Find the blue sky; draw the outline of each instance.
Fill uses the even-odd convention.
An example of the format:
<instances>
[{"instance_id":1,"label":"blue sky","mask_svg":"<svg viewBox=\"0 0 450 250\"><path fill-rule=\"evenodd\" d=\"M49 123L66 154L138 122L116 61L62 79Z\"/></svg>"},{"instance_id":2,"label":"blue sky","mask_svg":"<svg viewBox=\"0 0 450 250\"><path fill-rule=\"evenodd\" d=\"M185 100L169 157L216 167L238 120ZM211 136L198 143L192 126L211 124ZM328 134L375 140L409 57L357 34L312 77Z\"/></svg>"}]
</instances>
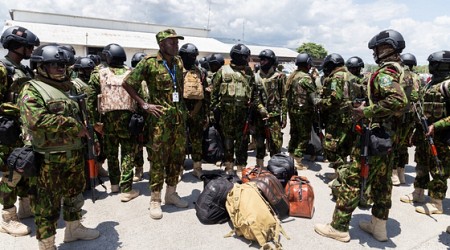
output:
<instances>
[{"instance_id":1,"label":"blue sky","mask_svg":"<svg viewBox=\"0 0 450 250\"><path fill-rule=\"evenodd\" d=\"M10 19L8 9L33 10L43 12L54 12L66 14L162 24L171 26L184 26L202 28L209 26L211 37L226 38L230 41L241 41L254 44L295 48L306 42L313 42L323 45L329 53L340 53L345 59L355 55L360 56L366 63L373 64L372 52L367 48L367 42L381 30L392 28L402 33L406 41L406 52L415 54L419 64L426 64L428 55L438 50L450 50L450 1L446 0L378 0L374 1L362 0L279 0L275 1L261 0L152 0L112 0L106 1L86 0L70 1L42 0L38 1L24 0L16 1L0 0L0 20Z\"/></svg>"}]
</instances>

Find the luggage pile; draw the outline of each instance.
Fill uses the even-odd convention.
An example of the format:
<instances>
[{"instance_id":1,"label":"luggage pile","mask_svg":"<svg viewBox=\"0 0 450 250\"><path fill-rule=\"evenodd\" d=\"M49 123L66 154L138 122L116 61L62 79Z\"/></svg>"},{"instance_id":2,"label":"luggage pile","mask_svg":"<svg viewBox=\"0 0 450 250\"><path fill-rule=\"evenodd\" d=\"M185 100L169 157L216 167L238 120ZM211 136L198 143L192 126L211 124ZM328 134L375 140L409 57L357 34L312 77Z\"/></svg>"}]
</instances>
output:
<instances>
[{"instance_id":1,"label":"luggage pile","mask_svg":"<svg viewBox=\"0 0 450 250\"><path fill-rule=\"evenodd\" d=\"M202 224L220 224L231 220L234 228L227 236L234 234L256 242L264 249L281 249L280 234L289 239L281 225L280 221L292 216L307 218L312 218L314 211L314 190L306 177L297 175L292 157L282 154L276 154L270 159L267 168L257 166L245 168L242 173L242 181L235 175L219 174L203 175L204 188L195 205L196 215Z\"/></svg>"}]
</instances>

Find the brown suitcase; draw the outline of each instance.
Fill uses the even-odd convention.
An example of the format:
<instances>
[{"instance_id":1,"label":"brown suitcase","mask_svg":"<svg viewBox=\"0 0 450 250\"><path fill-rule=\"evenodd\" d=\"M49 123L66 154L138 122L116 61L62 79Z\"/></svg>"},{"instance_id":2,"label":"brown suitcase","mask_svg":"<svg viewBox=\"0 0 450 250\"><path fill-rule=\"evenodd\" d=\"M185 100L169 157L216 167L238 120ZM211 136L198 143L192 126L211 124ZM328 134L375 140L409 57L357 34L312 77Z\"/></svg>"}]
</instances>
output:
<instances>
[{"instance_id":1,"label":"brown suitcase","mask_svg":"<svg viewBox=\"0 0 450 250\"><path fill-rule=\"evenodd\" d=\"M258 188L264 197L269 203L273 209L276 213L279 219L282 220L289 217L289 202L286 195L283 187L279 180L273 175L271 173L267 174L262 174L250 180L250 182L255 182Z\"/></svg>"},{"instance_id":2,"label":"brown suitcase","mask_svg":"<svg viewBox=\"0 0 450 250\"><path fill-rule=\"evenodd\" d=\"M272 173L266 169L258 166L249 166L251 167L247 167L242 170L242 183L245 183L261 175L265 175L269 174L272 175Z\"/></svg>"},{"instance_id":3,"label":"brown suitcase","mask_svg":"<svg viewBox=\"0 0 450 250\"><path fill-rule=\"evenodd\" d=\"M313 188L310 183L307 177L301 176L292 176L290 180L285 187L285 191L289 201L289 215L299 217L312 218L314 213L314 193Z\"/></svg>"}]
</instances>

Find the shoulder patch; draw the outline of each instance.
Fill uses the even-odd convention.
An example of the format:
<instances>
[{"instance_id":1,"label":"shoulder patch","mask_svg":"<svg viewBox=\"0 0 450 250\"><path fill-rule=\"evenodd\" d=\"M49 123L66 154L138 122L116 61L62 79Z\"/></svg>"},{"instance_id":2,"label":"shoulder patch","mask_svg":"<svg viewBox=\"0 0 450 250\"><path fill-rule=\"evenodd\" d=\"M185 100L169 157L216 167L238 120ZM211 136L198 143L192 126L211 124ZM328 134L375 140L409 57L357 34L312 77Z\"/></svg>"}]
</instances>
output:
<instances>
[{"instance_id":1,"label":"shoulder patch","mask_svg":"<svg viewBox=\"0 0 450 250\"><path fill-rule=\"evenodd\" d=\"M379 81L379 85L382 87L386 87L392 85L392 77L388 75L382 75L381 77L380 75Z\"/></svg>"}]
</instances>

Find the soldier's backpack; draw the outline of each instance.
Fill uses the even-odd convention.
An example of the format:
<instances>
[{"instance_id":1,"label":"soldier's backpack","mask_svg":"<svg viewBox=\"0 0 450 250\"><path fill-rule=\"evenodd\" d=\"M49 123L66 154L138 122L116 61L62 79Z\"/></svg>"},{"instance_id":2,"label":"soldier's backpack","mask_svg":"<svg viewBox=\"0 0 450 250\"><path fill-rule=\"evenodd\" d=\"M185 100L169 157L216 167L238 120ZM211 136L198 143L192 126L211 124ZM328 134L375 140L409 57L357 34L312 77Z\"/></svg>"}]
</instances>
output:
<instances>
[{"instance_id":1,"label":"soldier's backpack","mask_svg":"<svg viewBox=\"0 0 450 250\"><path fill-rule=\"evenodd\" d=\"M204 99L204 91L202 81L201 72L193 72L191 70L184 72L184 81L183 98L188 99L200 100Z\"/></svg>"},{"instance_id":2,"label":"soldier's backpack","mask_svg":"<svg viewBox=\"0 0 450 250\"><path fill-rule=\"evenodd\" d=\"M136 111L136 103L122 86L123 80L130 72L129 70L125 73L121 75L115 75L111 70L111 69L106 67L99 70L100 80L100 84L101 94L98 95L98 111L102 114L111 111L119 110L123 110Z\"/></svg>"},{"instance_id":3,"label":"soldier's backpack","mask_svg":"<svg viewBox=\"0 0 450 250\"><path fill-rule=\"evenodd\" d=\"M220 134L213 124L206 129L204 131L202 144L202 148L203 160L209 163L215 163L222 160L224 153L224 151L222 141Z\"/></svg>"},{"instance_id":4,"label":"soldier's backpack","mask_svg":"<svg viewBox=\"0 0 450 250\"><path fill-rule=\"evenodd\" d=\"M282 227L275 213L268 203L260 193L254 181L242 184L234 184L234 186L228 194L226 201L226 207L233 225L234 229L224 237L229 237L234 233L238 236L243 236L249 240L258 242L262 249L273 249L271 242L275 245L275 249L281 249L280 234L282 234L288 239L290 239Z\"/></svg>"},{"instance_id":5,"label":"soldier's backpack","mask_svg":"<svg viewBox=\"0 0 450 250\"><path fill-rule=\"evenodd\" d=\"M292 176L297 174L297 170L295 168L294 164L294 160L291 156L284 154L280 153L272 156L268 163L267 169L279 180L283 187L285 187L287 183L290 179Z\"/></svg>"},{"instance_id":6,"label":"soldier's backpack","mask_svg":"<svg viewBox=\"0 0 450 250\"><path fill-rule=\"evenodd\" d=\"M206 184L202 192L199 196L195 204L196 215L200 222L204 224L218 224L223 223L229 220L229 216L226 210L225 206L226 198L229 192L233 187L233 183L237 181L240 178L235 178L231 175L202 175L200 179L203 179Z\"/></svg>"}]
</instances>

